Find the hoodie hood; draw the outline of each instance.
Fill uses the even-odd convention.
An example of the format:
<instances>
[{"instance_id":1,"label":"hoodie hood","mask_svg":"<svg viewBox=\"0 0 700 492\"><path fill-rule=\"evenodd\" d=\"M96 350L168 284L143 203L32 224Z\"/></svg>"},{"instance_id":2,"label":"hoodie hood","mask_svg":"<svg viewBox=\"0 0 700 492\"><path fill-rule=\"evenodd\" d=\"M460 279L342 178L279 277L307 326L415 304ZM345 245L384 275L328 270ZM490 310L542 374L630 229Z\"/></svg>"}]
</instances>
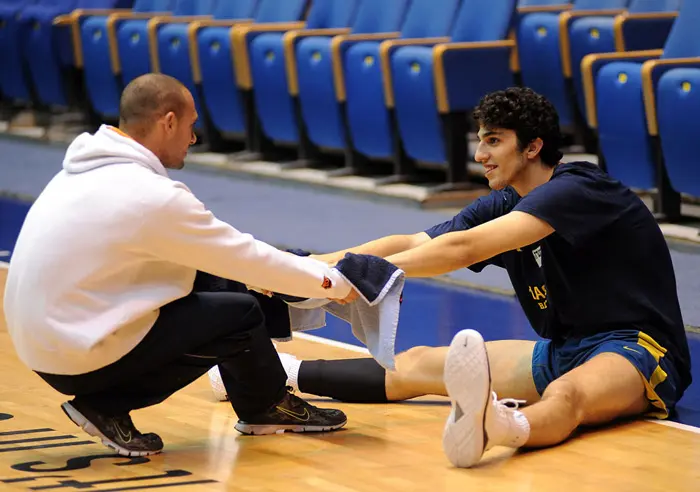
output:
<instances>
[{"instance_id":1,"label":"hoodie hood","mask_svg":"<svg viewBox=\"0 0 700 492\"><path fill-rule=\"evenodd\" d=\"M78 136L67 149L62 168L69 174L78 174L105 166L135 163L167 178L167 171L157 157L149 150L134 140L110 126L102 125L95 134L84 133Z\"/></svg>"}]
</instances>

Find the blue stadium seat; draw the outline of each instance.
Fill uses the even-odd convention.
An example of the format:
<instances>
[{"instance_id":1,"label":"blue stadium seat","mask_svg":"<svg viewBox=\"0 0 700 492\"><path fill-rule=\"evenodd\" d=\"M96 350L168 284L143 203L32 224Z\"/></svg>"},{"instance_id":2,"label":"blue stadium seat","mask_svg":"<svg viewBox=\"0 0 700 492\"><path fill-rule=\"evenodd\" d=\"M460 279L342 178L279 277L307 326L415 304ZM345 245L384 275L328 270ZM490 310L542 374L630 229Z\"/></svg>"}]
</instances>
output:
<instances>
[{"instance_id":1,"label":"blue stadium seat","mask_svg":"<svg viewBox=\"0 0 700 492\"><path fill-rule=\"evenodd\" d=\"M626 11L619 14L593 15L594 14L579 15L586 11L572 11L568 29L563 28L567 13L560 17L560 39L563 73L569 94L568 112L576 115L579 131L585 131L585 102L580 69L582 58L588 54L614 51L658 49L662 48L675 19L681 0L631 0ZM627 35L626 39L614 33L624 34L623 27Z\"/></svg>"},{"instance_id":2,"label":"blue stadium seat","mask_svg":"<svg viewBox=\"0 0 700 492\"><path fill-rule=\"evenodd\" d=\"M516 40L519 30L519 26L523 19L532 14L543 13L558 14L572 8L572 0L519 0L516 12L516 17L514 21L514 27L516 34ZM518 51L516 42L516 55L513 60L513 68L516 85L522 85L520 70L520 63Z\"/></svg>"},{"instance_id":3,"label":"blue stadium seat","mask_svg":"<svg viewBox=\"0 0 700 492\"><path fill-rule=\"evenodd\" d=\"M16 56L10 56L9 60L17 64L2 67L2 71L9 71L13 73L7 77L8 84L2 88L3 94L9 99L24 103L37 102L29 66L27 62L33 54L31 49L36 49L37 39L43 37L44 32L51 31L53 19L58 16L74 9L77 0L43 0L39 2L28 2L24 4L13 22L14 26L9 31L13 36L10 40L10 45L6 48L17 51Z\"/></svg>"},{"instance_id":4,"label":"blue stadium seat","mask_svg":"<svg viewBox=\"0 0 700 492\"><path fill-rule=\"evenodd\" d=\"M21 46L19 17L24 9L30 5L35 4L37 0L4 0L0 5L0 68L0 94L5 100L18 102L30 100L30 94Z\"/></svg>"},{"instance_id":5,"label":"blue stadium seat","mask_svg":"<svg viewBox=\"0 0 700 492\"><path fill-rule=\"evenodd\" d=\"M387 110L384 104L382 71L380 61L380 46L382 42L391 39L430 38L448 35L460 2L453 0L413 0L409 5L399 32L392 32L343 35L333 38L330 49L330 60L317 66L313 60L319 58L319 42L314 38L307 38L300 41L297 49L299 96L302 117L311 143L324 151L344 152L354 147L348 133L345 110L349 113L358 105L375 114L383 121L387 120ZM347 166L359 172L355 163L362 161L356 156L347 156Z\"/></svg>"},{"instance_id":6,"label":"blue stadium seat","mask_svg":"<svg viewBox=\"0 0 700 492\"><path fill-rule=\"evenodd\" d=\"M122 68L119 49L117 42L117 32L124 22L140 20L145 23L155 16L161 16L169 14L175 6L175 0L136 0L131 12L112 13L108 16L93 15L84 20L81 25L81 43L83 54L83 73L89 104L93 112L103 119L113 120L118 118L119 108L119 98L124 86L122 78Z\"/></svg>"},{"instance_id":7,"label":"blue stadium seat","mask_svg":"<svg viewBox=\"0 0 700 492\"><path fill-rule=\"evenodd\" d=\"M670 69L660 77L656 95L656 116L663 159L670 186L675 192L689 195L697 199L700 198L700 159L696 145L698 139L697 116L700 112L700 60L700 50L698 50L695 57L681 60L667 60L679 68Z\"/></svg>"},{"instance_id":8,"label":"blue stadium seat","mask_svg":"<svg viewBox=\"0 0 700 492\"><path fill-rule=\"evenodd\" d=\"M71 88L66 86L68 72L75 63L82 65L82 51L80 47L80 22L91 12L102 15L115 10L130 10L134 0L75 0L72 12L50 18L39 17L43 19L34 25L24 47L26 62L37 101L41 105L66 107L75 101L74 94L67 90Z\"/></svg>"},{"instance_id":9,"label":"blue stadium seat","mask_svg":"<svg viewBox=\"0 0 700 492\"><path fill-rule=\"evenodd\" d=\"M519 0L517 4L517 21L523 18L523 17L532 13L552 12L559 13L572 7L572 0Z\"/></svg>"},{"instance_id":10,"label":"blue stadium seat","mask_svg":"<svg viewBox=\"0 0 700 492\"><path fill-rule=\"evenodd\" d=\"M475 24L483 22L477 19L482 13L474 10L473 2L466 0L459 2L448 0L440 2L413 3L399 38L382 41L366 41L343 47L345 51L342 61L350 148L361 156L352 163L358 172L362 172L359 162L367 165L364 158L372 160L393 160L396 146L402 144L397 137L393 101L387 101L387 95L394 95L390 88L393 74L390 69L391 54L400 46L430 46L437 43L450 41L450 36L469 30L469 19L473 19Z\"/></svg>"},{"instance_id":11,"label":"blue stadium seat","mask_svg":"<svg viewBox=\"0 0 700 492\"><path fill-rule=\"evenodd\" d=\"M700 2L685 1L681 7L672 29L662 50L651 50L587 55L582 62L582 70L589 125L598 131L602 163L609 173L631 187L640 190L657 191L655 207L658 213L670 217L680 214L680 198L669 189L665 170L660 159L655 101L659 78L669 69L681 65L700 65L695 57L700 56L700 41L697 35L697 27L700 22Z\"/></svg>"},{"instance_id":12,"label":"blue stadium seat","mask_svg":"<svg viewBox=\"0 0 700 492\"><path fill-rule=\"evenodd\" d=\"M196 33L201 25L201 20L190 20L177 16L158 17L151 20L148 25L152 71L167 74L176 78L188 87L193 95L198 113L200 117L195 128L198 133L202 133L208 118L205 108L202 104L198 88L194 81L191 57L192 49L197 57ZM254 15L258 0L237 0L233 1L219 0L212 10L212 20L225 21L238 21L251 20Z\"/></svg>"},{"instance_id":13,"label":"blue stadium seat","mask_svg":"<svg viewBox=\"0 0 700 492\"><path fill-rule=\"evenodd\" d=\"M517 32L517 42L521 76L523 84L544 95L553 103L559 114L563 131L574 133L576 126L576 116L569 103L570 95L563 75L564 71L560 43L561 26L567 27L572 19L587 15L615 15L622 12L628 5L630 0L574 0L572 8L559 13L555 12L543 12L530 14L521 19Z\"/></svg>"},{"instance_id":14,"label":"blue stadium seat","mask_svg":"<svg viewBox=\"0 0 700 492\"><path fill-rule=\"evenodd\" d=\"M399 135L407 155L412 161L439 164L447 163L447 182L445 186L450 188L467 186L466 163L468 159L466 135L468 129L469 113L486 93L514 86L514 75L512 70L515 42L508 38L516 18L516 0L488 4L478 0L463 0L463 5L450 41L426 46L399 46L394 51L384 49L382 63L389 71L391 79L387 87L387 103L395 106ZM359 128L360 120L354 124Z\"/></svg>"},{"instance_id":15,"label":"blue stadium seat","mask_svg":"<svg viewBox=\"0 0 700 492\"><path fill-rule=\"evenodd\" d=\"M262 154L276 145L297 147L299 140L298 116L289 89L287 73L287 56L285 52L285 40L292 36L296 39L314 33L325 36L328 41L328 36L349 33L356 18L361 0L314 0L303 29L286 30L264 25L253 25L242 27L238 32L239 53L236 57L237 77L238 86L248 101L253 101L248 106L252 113L248 116L253 125L249 132L249 141L253 148L248 149ZM375 4L383 1L374 0ZM289 58L294 59L293 54Z\"/></svg>"},{"instance_id":16,"label":"blue stadium seat","mask_svg":"<svg viewBox=\"0 0 700 492\"><path fill-rule=\"evenodd\" d=\"M630 8L626 13L616 16L613 25L613 34L615 46L614 51L636 51L662 48L674 23L683 0L634 0L634 6L641 6L641 8ZM657 6L656 10L650 7Z\"/></svg>"},{"instance_id":17,"label":"blue stadium seat","mask_svg":"<svg viewBox=\"0 0 700 492\"><path fill-rule=\"evenodd\" d=\"M201 84L203 100L216 134L213 138L218 139L220 136L228 140L245 140L250 123L246 119L245 101L238 89L237 79L238 73L234 60L237 56L232 39L236 34L236 30L246 26L250 23L236 23L225 21L220 24L210 21L201 23L197 35L198 65L193 67L195 82ZM254 20L256 24L269 24L278 23L277 28L284 30L288 29L303 28L308 5L307 0L259 0Z\"/></svg>"},{"instance_id":18,"label":"blue stadium seat","mask_svg":"<svg viewBox=\"0 0 700 492\"><path fill-rule=\"evenodd\" d=\"M117 30L117 42L122 71L121 72L122 82L126 85L134 79L153 70L151 51L157 48L151 44L148 34L148 25L161 19L157 15L147 19L124 20ZM172 15L179 17L181 21L193 21L211 17L216 0L176 0Z\"/></svg>"},{"instance_id":19,"label":"blue stadium seat","mask_svg":"<svg viewBox=\"0 0 700 492\"><path fill-rule=\"evenodd\" d=\"M254 41L251 49L255 54L252 68L255 85L256 106L264 137L277 143L297 146L300 161L318 159L319 149L308 137L306 118L312 118L312 123L325 121L336 133L340 132L340 146L344 149L344 104L338 105L332 52L342 43L354 40L386 39L389 33L397 34L406 16L410 0L360 0L353 21L348 28L298 30L287 33L283 39L287 80L273 80L266 76L267 64L263 65L261 58L266 49L271 49L266 40L260 37Z\"/></svg>"}]
</instances>

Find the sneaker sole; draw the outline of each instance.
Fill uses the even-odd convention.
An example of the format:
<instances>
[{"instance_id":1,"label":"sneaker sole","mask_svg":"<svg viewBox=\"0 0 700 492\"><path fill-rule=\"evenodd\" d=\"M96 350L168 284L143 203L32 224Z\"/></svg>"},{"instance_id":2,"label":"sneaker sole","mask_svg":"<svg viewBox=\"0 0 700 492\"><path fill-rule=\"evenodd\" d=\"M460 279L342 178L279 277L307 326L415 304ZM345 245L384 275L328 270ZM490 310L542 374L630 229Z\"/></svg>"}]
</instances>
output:
<instances>
[{"instance_id":1,"label":"sneaker sole","mask_svg":"<svg viewBox=\"0 0 700 492\"><path fill-rule=\"evenodd\" d=\"M300 433L319 432L328 432L337 430L343 427L347 424L347 420L339 424L327 426L301 425L267 425L238 423L234 426L236 430L245 435L259 435L282 434L286 432Z\"/></svg>"},{"instance_id":2,"label":"sneaker sole","mask_svg":"<svg viewBox=\"0 0 700 492\"><path fill-rule=\"evenodd\" d=\"M491 379L485 343L478 332L471 330L463 330L456 335L451 343L445 360L444 379L447 393L451 401L452 409L444 427L443 438L443 449L449 460L454 466L464 468L472 466L478 462L483 454L487 437L485 433L485 424L486 410L490 400L491 388ZM462 412L461 418L457 419L458 406ZM482 373L486 367L486 374Z\"/></svg>"},{"instance_id":3,"label":"sneaker sole","mask_svg":"<svg viewBox=\"0 0 700 492\"><path fill-rule=\"evenodd\" d=\"M120 446L105 436L102 432L74 407L70 403L66 402L60 406L69 419L91 436L99 438L104 445L112 449L122 456L132 457L141 456L148 456L161 453L163 450L153 451L137 451L129 450Z\"/></svg>"}]
</instances>

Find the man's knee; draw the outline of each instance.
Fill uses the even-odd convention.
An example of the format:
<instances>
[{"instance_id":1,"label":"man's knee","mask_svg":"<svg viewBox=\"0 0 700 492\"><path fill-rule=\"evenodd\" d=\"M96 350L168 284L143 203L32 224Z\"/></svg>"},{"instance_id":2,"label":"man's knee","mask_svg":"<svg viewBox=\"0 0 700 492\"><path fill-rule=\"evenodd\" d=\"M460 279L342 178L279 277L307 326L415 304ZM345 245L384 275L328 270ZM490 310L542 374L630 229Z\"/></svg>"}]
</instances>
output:
<instances>
[{"instance_id":1,"label":"man's knee","mask_svg":"<svg viewBox=\"0 0 700 492\"><path fill-rule=\"evenodd\" d=\"M552 382L545 390L542 396L542 400L556 399L570 414L576 416L577 422L582 422L585 418L585 405L583 393L576 383L564 377L562 377Z\"/></svg>"},{"instance_id":2,"label":"man's knee","mask_svg":"<svg viewBox=\"0 0 700 492\"><path fill-rule=\"evenodd\" d=\"M404 376L410 378L411 374L422 375L439 373L441 375L444 368L444 357L438 357L435 347L423 346L415 346L397 355L397 376Z\"/></svg>"},{"instance_id":3,"label":"man's knee","mask_svg":"<svg viewBox=\"0 0 700 492\"><path fill-rule=\"evenodd\" d=\"M422 357L434 347L422 346L414 346L405 351L398 354L397 357L397 361L407 361L408 363L413 362Z\"/></svg>"},{"instance_id":4,"label":"man's knee","mask_svg":"<svg viewBox=\"0 0 700 492\"><path fill-rule=\"evenodd\" d=\"M211 310L209 314L210 329L227 336L238 333L246 333L259 327L264 326L265 318L263 311L258 301L254 296L247 294L241 294L221 293L215 298L211 300Z\"/></svg>"},{"instance_id":5,"label":"man's knee","mask_svg":"<svg viewBox=\"0 0 700 492\"><path fill-rule=\"evenodd\" d=\"M643 380L635 366L622 356L612 353L602 353L551 383L544 392L543 398L557 398L569 407L581 425L597 425L607 423L618 418L634 416L643 413L649 405Z\"/></svg>"},{"instance_id":6,"label":"man's knee","mask_svg":"<svg viewBox=\"0 0 700 492\"><path fill-rule=\"evenodd\" d=\"M402 400L428 394L445 395L443 377L446 347L434 347L418 346L413 347L397 356L397 371L390 371L386 373L386 388L388 400Z\"/></svg>"},{"instance_id":7,"label":"man's knee","mask_svg":"<svg viewBox=\"0 0 700 492\"><path fill-rule=\"evenodd\" d=\"M236 302L241 303L237 309L238 312L245 312L236 322L244 323L252 329L263 324L265 319L262 309L257 299L251 295L246 294L239 296Z\"/></svg>"}]
</instances>

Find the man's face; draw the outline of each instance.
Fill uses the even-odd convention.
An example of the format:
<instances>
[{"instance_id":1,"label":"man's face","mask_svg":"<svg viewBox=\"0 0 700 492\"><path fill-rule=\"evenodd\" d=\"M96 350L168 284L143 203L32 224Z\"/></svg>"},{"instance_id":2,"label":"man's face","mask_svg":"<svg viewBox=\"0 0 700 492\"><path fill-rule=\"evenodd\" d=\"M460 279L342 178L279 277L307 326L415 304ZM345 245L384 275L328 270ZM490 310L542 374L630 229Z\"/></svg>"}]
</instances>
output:
<instances>
[{"instance_id":1,"label":"man's face","mask_svg":"<svg viewBox=\"0 0 700 492\"><path fill-rule=\"evenodd\" d=\"M161 161L166 168L175 169L182 169L188 152L189 147L195 144L197 139L194 130L194 126L198 118L193 98L189 91L185 91L184 97L185 101L184 108L180 117L171 112L167 114L164 119L165 129L163 147L161 155Z\"/></svg>"},{"instance_id":2,"label":"man's face","mask_svg":"<svg viewBox=\"0 0 700 492\"><path fill-rule=\"evenodd\" d=\"M479 140L478 146L475 155L475 161L484 165L486 172L485 176L488 180L490 189L500 190L514 183L527 164L526 152L519 149L516 133L512 130L481 127L477 135Z\"/></svg>"}]
</instances>

